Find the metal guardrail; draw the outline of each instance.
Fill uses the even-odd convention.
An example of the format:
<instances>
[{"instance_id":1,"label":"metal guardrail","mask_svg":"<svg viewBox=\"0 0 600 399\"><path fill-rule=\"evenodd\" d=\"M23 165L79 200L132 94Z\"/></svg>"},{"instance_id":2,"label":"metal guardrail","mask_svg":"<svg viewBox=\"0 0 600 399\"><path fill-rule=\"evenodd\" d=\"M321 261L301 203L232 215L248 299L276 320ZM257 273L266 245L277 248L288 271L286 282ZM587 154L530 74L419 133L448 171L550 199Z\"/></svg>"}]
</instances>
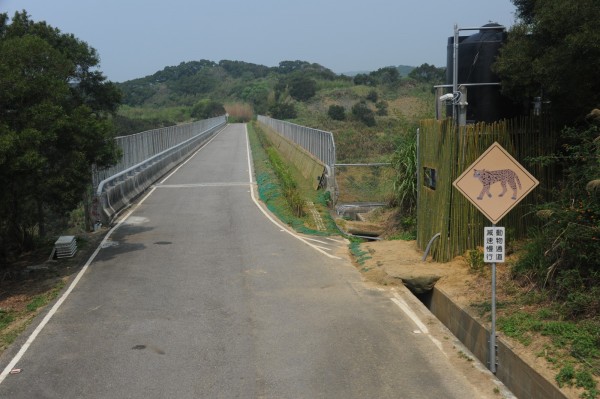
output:
<instances>
[{"instance_id":1,"label":"metal guardrail","mask_svg":"<svg viewBox=\"0 0 600 399\"><path fill-rule=\"evenodd\" d=\"M101 181L105 180L137 165L160 153L181 143L197 135L218 125L226 122L225 116L221 116L191 123L150 130L126 136L119 136L115 138L116 143L123 153L121 160L114 166L104 169L93 169L92 180L94 190L95 192Z\"/></svg>"},{"instance_id":2,"label":"metal guardrail","mask_svg":"<svg viewBox=\"0 0 600 399\"><path fill-rule=\"evenodd\" d=\"M94 188L94 197L91 209L91 217L94 223L106 223L132 199L149 187L154 181L171 169L187 156L217 133L220 129L226 125L226 117L222 116L185 125L177 126L140 133L126 143L130 151L117 166L109 169L117 172L97 182ZM146 158L129 167L124 167L134 159L139 159L146 153ZM132 145L137 142L143 147L136 151ZM158 134L161 130L167 137L160 138ZM95 178L101 175L96 174Z\"/></svg>"}]
</instances>

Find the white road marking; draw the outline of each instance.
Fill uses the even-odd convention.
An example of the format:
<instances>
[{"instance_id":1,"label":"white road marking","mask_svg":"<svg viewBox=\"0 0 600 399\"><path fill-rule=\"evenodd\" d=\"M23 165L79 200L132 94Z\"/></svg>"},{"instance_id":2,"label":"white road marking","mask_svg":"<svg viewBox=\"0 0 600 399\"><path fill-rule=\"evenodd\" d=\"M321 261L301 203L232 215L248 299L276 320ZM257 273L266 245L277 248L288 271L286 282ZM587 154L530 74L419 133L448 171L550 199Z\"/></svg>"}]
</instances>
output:
<instances>
[{"instance_id":1,"label":"white road marking","mask_svg":"<svg viewBox=\"0 0 600 399\"><path fill-rule=\"evenodd\" d=\"M242 182L234 182L232 183L222 182L219 183L206 183L184 184L174 184L170 185L166 184L157 185L156 188L187 188L208 187L218 187L241 186L248 186L254 183Z\"/></svg>"},{"instance_id":2,"label":"white road marking","mask_svg":"<svg viewBox=\"0 0 600 399\"><path fill-rule=\"evenodd\" d=\"M326 256L333 259L340 259L342 258L329 254L296 234L290 230L286 229L265 211L258 201L255 194L254 186L252 186L251 196L253 201L260 210L271 222L277 226L283 231L287 233ZM247 125L245 125L246 140L247 148L247 159L249 167L249 177L251 183L253 181L251 163L251 154L249 140L248 136Z\"/></svg>"},{"instance_id":3,"label":"white road marking","mask_svg":"<svg viewBox=\"0 0 600 399\"><path fill-rule=\"evenodd\" d=\"M332 249L327 247L317 246L315 247L318 248L319 248L326 251L332 251Z\"/></svg>"},{"instance_id":4,"label":"white road marking","mask_svg":"<svg viewBox=\"0 0 600 399\"><path fill-rule=\"evenodd\" d=\"M306 240L317 242L325 245L328 244L327 242L311 238L305 237Z\"/></svg>"},{"instance_id":5,"label":"white road marking","mask_svg":"<svg viewBox=\"0 0 600 399\"><path fill-rule=\"evenodd\" d=\"M429 330L425 325L412 310L400 296L395 292L393 292L394 298L391 298L392 302L394 302L417 326L424 334L429 334Z\"/></svg>"},{"instance_id":6,"label":"white road marking","mask_svg":"<svg viewBox=\"0 0 600 399\"><path fill-rule=\"evenodd\" d=\"M444 349L441 342L430 334L428 329L425 325L419 318L412 310L406 302L399 296L397 292L393 292L394 298L391 298L392 302L394 302L417 326L420 330L413 330L413 333L418 334L425 333L437 348L448 358L448 355Z\"/></svg>"}]
</instances>

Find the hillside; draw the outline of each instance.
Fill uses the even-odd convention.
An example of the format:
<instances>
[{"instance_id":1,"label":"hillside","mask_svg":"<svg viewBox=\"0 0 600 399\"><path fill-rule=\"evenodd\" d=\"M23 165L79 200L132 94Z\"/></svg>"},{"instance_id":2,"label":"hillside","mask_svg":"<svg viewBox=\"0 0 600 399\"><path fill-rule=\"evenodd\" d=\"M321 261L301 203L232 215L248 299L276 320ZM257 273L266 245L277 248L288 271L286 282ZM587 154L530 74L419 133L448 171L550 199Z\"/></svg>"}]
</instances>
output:
<instances>
[{"instance_id":1,"label":"hillside","mask_svg":"<svg viewBox=\"0 0 600 399\"><path fill-rule=\"evenodd\" d=\"M152 75L120 83L119 86L124 95L123 104L129 106L152 106L156 107L190 105L203 98L208 98L219 101L235 100L252 101L256 94L256 88L263 87L273 90L278 82L287 76L300 74L314 79L327 81L338 80L347 80L357 75L370 75L372 71L364 71L337 75L329 69L316 63L310 63L303 61L281 61L277 67L272 67L239 61L222 60L217 63L208 60L183 62L176 66L168 66ZM396 67L399 77L407 77L415 67L403 65Z\"/></svg>"},{"instance_id":2,"label":"hillside","mask_svg":"<svg viewBox=\"0 0 600 399\"><path fill-rule=\"evenodd\" d=\"M414 130L419 119L433 116L433 103L432 85L441 81L444 70L425 64L420 67L401 66L380 68L376 71L358 73L353 77L342 74L338 75L322 65L301 61L282 61L276 68L239 61L218 61L200 60L167 67L152 75L118 84L123 93L123 105L116 120L118 134L122 135L221 114L224 106L235 117L232 105L247 107L252 115L262 114L333 132L336 137L339 161L387 161L407 131ZM329 112L332 106L337 114Z\"/></svg>"}]
</instances>

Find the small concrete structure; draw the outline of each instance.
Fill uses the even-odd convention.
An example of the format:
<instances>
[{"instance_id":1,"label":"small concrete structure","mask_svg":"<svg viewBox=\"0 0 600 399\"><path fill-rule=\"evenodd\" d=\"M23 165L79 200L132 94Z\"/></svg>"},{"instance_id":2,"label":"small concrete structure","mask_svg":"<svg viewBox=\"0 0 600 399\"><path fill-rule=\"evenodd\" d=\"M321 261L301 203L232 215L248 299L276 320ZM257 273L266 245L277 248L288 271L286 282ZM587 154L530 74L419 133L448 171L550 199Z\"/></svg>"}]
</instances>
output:
<instances>
[{"instance_id":1,"label":"small concrete structure","mask_svg":"<svg viewBox=\"0 0 600 399\"><path fill-rule=\"evenodd\" d=\"M77 251L77 245L75 236L60 236L55 243L54 247L57 258L64 258L73 257Z\"/></svg>"}]
</instances>

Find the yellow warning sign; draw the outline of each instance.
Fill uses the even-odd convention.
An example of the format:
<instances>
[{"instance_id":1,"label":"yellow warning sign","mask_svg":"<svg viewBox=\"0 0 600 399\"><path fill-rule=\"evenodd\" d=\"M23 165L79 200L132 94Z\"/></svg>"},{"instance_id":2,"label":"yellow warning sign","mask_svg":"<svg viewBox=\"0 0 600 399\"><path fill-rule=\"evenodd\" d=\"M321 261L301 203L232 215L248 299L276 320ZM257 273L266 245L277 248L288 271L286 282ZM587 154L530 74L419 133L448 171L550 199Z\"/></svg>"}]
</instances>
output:
<instances>
[{"instance_id":1,"label":"yellow warning sign","mask_svg":"<svg viewBox=\"0 0 600 399\"><path fill-rule=\"evenodd\" d=\"M495 224L540 183L499 144L495 142L469 167L454 181L453 185L491 221Z\"/></svg>"}]
</instances>

